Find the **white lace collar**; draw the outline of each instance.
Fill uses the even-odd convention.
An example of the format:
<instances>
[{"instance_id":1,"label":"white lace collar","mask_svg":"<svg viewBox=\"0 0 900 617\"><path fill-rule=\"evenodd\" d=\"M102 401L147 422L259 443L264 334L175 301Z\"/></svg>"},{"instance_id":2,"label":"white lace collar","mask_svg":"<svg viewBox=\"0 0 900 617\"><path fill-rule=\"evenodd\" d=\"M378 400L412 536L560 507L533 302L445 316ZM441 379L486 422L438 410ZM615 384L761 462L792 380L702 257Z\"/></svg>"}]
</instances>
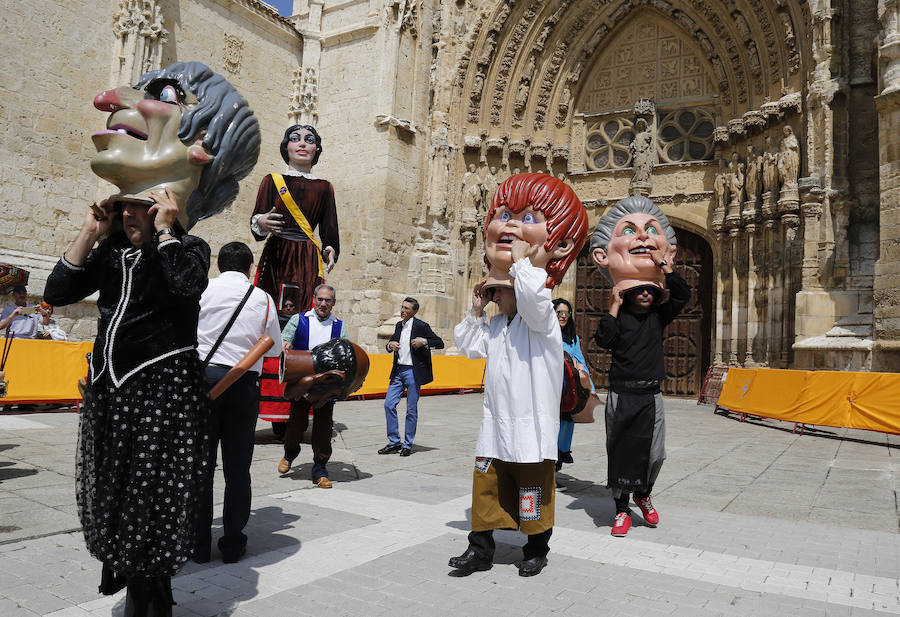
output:
<instances>
[{"instance_id":1,"label":"white lace collar","mask_svg":"<svg viewBox=\"0 0 900 617\"><path fill-rule=\"evenodd\" d=\"M282 175L290 176L301 177L311 180L319 179L311 173L299 171L289 167L284 171Z\"/></svg>"}]
</instances>

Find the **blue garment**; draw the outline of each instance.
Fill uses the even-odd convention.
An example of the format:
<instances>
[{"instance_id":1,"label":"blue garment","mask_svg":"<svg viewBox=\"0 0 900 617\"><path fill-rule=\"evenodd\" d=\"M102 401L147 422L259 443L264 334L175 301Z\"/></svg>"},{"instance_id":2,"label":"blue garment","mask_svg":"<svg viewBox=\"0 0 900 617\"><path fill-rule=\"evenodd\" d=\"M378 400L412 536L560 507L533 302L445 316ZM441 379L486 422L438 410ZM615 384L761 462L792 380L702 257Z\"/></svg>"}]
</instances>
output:
<instances>
[{"instance_id":1,"label":"blue garment","mask_svg":"<svg viewBox=\"0 0 900 617\"><path fill-rule=\"evenodd\" d=\"M571 451L571 447L575 423L570 420L561 419L558 440L558 450L563 453ZM569 354L576 362L587 367L587 363L581 350L579 337L576 335L573 343L568 343L563 340L563 350ZM591 379L591 390L595 388Z\"/></svg>"},{"instance_id":2,"label":"blue garment","mask_svg":"<svg viewBox=\"0 0 900 617\"><path fill-rule=\"evenodd\" d=\"M390 382L384 404L389 445L400 445L398 415L396 409L405 388L407 395L407 404L403 448L411 448L415 437L417 422L417 407L420 386L416 383L413 366L397 365L395 373Z\"/></svg>"}]
</instances>

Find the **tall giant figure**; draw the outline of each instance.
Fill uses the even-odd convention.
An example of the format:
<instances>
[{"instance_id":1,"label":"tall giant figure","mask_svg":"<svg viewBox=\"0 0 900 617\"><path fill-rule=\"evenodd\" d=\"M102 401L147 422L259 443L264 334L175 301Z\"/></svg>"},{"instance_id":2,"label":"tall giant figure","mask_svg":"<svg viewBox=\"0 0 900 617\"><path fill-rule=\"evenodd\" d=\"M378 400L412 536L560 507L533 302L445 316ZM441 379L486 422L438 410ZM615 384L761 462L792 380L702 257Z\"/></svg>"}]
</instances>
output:
<instances>
[{"instance_id":1,"label":"tall giant figure","mask_svg":"<svg viewBox=\"0 0 900 617\"><path fill-rule=\"evenodd\" d=\"M91 136L98 151L91 161L93 171L116 185L120 191L87 211L80 231L48 278L44 297L55 306L75 303L98 291L99 322L80 421L76 469L78 511L88 549L103 564L100 591L109 595L127 586L125 615L171 615L172 597L170 578L185 564L192 550L192 521L199 488L208 469L204 425L209 413L209 397L196 347L200 295L207 286L210 248L203 240L187 233L196 222L224 210L238 194L238 181L249 173L258 158L260 139L258 123L246 102L224 78L198 62L189 62L146 73L134 87L124 86L96 95L93 106L109 114L105 128Z\"/></svg>"},{"instance_id":2,"label":"tall giant figure","mask_svg":"<svg viewBox=\"0 0 900 617\"><path fill-rule=\"evenodd\" d=\"M332 184L313 175L310 170L317 163L322 152L322 139L312 126L293 125L286 130L281 145L281 155L288 167L283 173L271 173L264 177L260 185L255 209L251 219L251 230L258 241L268 238L257 268L257 285L274 297L280 309L284 299L292 298L299 309L306 310L312 306L313 289L324 281L324 274L330 272L339 257L340 250L337 215ZM313 236L317 226L322 245Z\"/></svg>"},{"instance_id":3,"label":"tall giant figure","mask_svg":"<svg viewBox=\"0 0 900 617\"><path fill-rule=\"evenodd\" d=\"M251 219L251 231L259 242L268 237L257 268L256 284L276 300L279 310L284 310L286 302L292 303L302 313L311 308L315 288L324 282L324 275L332 269L340 253L338 224L333 187L328 181L315 177L311 171L323 151L321 138L314 127L306 125L293 125L285 131L280 147L281 155L288 168L282 173L270 173L263 178L258 191L256 206ZM283 387L277 381L277 366L271 359L264 362L261 381L260 417L283 427L290 417L290 403L281 396ZM318 227L321 244L315 239L314 230Z\"/></svg>"}]
</instances>

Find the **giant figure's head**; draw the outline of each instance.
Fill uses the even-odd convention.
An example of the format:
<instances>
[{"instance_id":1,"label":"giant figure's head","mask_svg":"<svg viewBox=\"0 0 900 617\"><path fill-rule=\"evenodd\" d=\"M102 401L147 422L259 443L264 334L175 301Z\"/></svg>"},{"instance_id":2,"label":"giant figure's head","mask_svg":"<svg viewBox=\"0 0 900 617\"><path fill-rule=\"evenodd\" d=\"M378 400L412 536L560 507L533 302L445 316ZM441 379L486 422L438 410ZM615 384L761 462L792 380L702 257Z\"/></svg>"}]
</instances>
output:
<instances>
[{"instance_id":1,"label":"giant figure's head","mask_svg":"<svg viewBox=\"0 0 900 617\"><path fill-rule=\"evenodd\" d=\"M90 162L93 172L120 188L115 200L149 202L148 191L170 187L181 206L178 222L186 232L198 221L222 212L238 194L238 182L252 170L258 158L261 140L258 122L246 101L224 78L199 62L177 62L164 69L151 71L143 75L134 87L123 86L100 93L94 98L94 107L109 114L106 129L93 134L92 139L98 151Z\"/></svg>"},{"instance_id":2,"label":"giant figure's head","mask_svg":"<svg viewBox=\"0 0 900 617\"><path fill-rule=\"evenodd\" d=\"M515 174L499 185L492 200L485 227L485 261L490 269L486 287L513 286L508 272L512 264L511 243L514 237L540 248L531 259L533 265L545 269L548 275L546 287L551 288L560 283L569 266L576 258L587 239L588 229L588 218L584 207L573 190L561 180L544 173Z\"/></svg>"},{"instance_id":3,"label":"giant figure's head","mask_svg":"<svg viewBox=\"0 0 900 617\"><path fill-rule=\"evenodd\" d=\"M369 367L368 355L358 346L345 339L336 338L316 346L311 351L297 350L289 350L284 353L280 361L280 380L285 384L284 397L294 400L303 398L313 405L332 399L344 399L361 387L368 373Z\"/></svg>"},{"instance_id":4,"label":"giant figure's head","mask_svg":"<svg viewBox=\"0 0 900 617\"><path fill-rule=\"evenodd\" d=\"M650 284L664 289L665 276L662 271L654 262L650 255L652 249L658 248L664 250L666 261L673 262L676 250L676 238L675 233L667 218L651 199L640 196L631 196L616 203L600 220L591 236L590 249L593 260L622 292L637 286Z\"/></svg>"}]
</instances>

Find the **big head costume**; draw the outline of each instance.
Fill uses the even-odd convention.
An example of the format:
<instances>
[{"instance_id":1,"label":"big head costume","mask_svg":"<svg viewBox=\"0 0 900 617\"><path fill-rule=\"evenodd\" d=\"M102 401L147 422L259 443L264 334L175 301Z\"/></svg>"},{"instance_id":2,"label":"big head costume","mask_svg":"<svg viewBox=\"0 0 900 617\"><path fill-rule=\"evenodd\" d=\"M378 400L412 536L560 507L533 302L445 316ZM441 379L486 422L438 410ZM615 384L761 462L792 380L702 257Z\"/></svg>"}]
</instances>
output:
<instances>
[{"instance_id":1,"label":"big head costume","mask_svg":"<svg viewBox=\"0 0 900 617\"><path fill-rule=\"evenodd\" d=\"M490 268L487 285L513 287L509 272L512 262L509 242L515 237L541 247L531 261L533 266L545 269L547 273L546 287L551 288L560 283L570 264L575 260L585 241L588 227L587 213L571 187L555 177L542 173L515 174L502 183L495 192L485 225L485 262Z\"/></svg>"},{"instance_id":2,"label":"big head costume","mask_svg":"<svg viewBox=\"0 0 900 617\"><path fill-rule=\"evenodd\" d=\"M165 69L145 74L134 88L124 86L96 95L94 106L110 113L106 129L92 136L99 152L92 161L94 172L117 185L120 191L86 217L80 232L49 276L44 297L54 305L72 304L98 291L99 325L80 421L76 473L78 511L89 551L104 564L100 591L110 595L127 584L126 613L171 615L172 596L169 579L189 558L192 547L192 524L198 487L207 472L205 423L209 410L209 398L196 348L200 296L208 284L210 248L201 238L185 234L197 221L218 212L235 198L238 181L255 165L260 140L258 124L244 99L221 77L199 63L177 63Z\"/></svg>"},{"instance_id":3,"label":"big head costume","mask_svg":"<svg viewBox=\"0 0 900 617\"><path fill-rule=\"evenodd\" d=\"M664 249L668 263L674 260L677 242L674 231L667 218L652 200L641 196L631 196L616 203L599 221L591 237L590 246L592 258L606 276L623 292L637 286L650 284L664 290L664 277L660 268L654 263L649 254L652 249Z\"/></svg>"},{"instance_id":4,"label":"big head costume","mask_svg":"<svg viewBox=\"0 0 900 617\"><path fill-rule=\"evenodd\" d=\"M554 311L550 289L559 282L587 239L587 214L574 192L562 182L546 174L523 174L510 177L496 191L485 232L486 260L491 268L489 279L473 290L473 308L454 329L456 346L469 358L486 358L483 420L475 451L476 460L473 472L472 527L467 552L451 560L449 565L464 572L491 568L494 549L493 529L516 528L528 535L519 575L530 576L539 573L545 564L554 522L555 468L561 392L563 384L563 347L560 327ZM504 312L487 323L482 309L486 298L493 297ZM513 260L514 239L530 243L529 256ZM509 302L506 289L492 290L489 296L483 291L486 286L512 287L516 304Z\"/></svg>"}]
</instances>

